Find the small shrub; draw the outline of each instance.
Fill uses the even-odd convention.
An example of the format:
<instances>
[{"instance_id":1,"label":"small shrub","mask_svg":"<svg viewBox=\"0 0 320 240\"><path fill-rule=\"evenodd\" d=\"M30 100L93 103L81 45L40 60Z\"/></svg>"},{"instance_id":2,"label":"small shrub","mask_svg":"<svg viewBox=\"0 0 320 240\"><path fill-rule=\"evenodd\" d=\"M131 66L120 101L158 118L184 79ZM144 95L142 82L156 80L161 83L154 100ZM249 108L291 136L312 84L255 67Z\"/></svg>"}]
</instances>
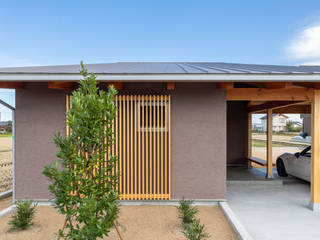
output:
<instances>
[{"instance_id":1,"label":"small shrub","mask_svg":"<svg viewBox=\"0 0 320 240\"><path fill-rule=\"evenodd\" d=\"M32 200L19 200L17 201L16 202L16 208L14 213L10 221L9 220L9 225L11 226L10 230L23 230L28 228L33 225L32 219L33 220L36 208L36 204L32 206Z\"/></svg>"},{"instance_id":2,"label":"small shrub","mask_svg":"<svg viewBox=\"0 0 320 240\"><path fill-rule=\"evenodd\" d=\"M205 225L203 224L201 225L199 219L195 219L189 224L187 224L183 223L183 227L184 229L183 233L188 240L201 240L209 238L210 236L209 234L205 232L204 227L205 229Z\"/></svg>"},{"instance_id":3,"label":"small shrub","mask_svg":"<svg viewBox=\"0 0 320 240\"><path fill-rule=\"evenodd\" d=\"M197 208L192 206L192 204L195 202L192 200L185 200L184 196L179 202L180 206L178 208L179 213L179 217L182 221L183 224L190 224L195 219L195 215L198 213L198 209Z\"/></svg>"}]
</instances>

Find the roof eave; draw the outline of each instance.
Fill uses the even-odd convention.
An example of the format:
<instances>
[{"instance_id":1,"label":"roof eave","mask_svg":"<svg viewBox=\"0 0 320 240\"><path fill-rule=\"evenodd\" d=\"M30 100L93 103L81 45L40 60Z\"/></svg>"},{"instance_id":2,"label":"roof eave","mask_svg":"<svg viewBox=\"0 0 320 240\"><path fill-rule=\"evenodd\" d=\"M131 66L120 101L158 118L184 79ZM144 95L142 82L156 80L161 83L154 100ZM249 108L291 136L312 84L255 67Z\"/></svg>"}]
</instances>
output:
<instances>
[{"instance_id":1,"label":"roof eave","mask_svg":"<svg viewBox=\"0 0 320 240\"><path fill-rule=\"evenodd\" d=\"M189 73L183 74L112 74L97 74L97 81L108 81L131 82L168 82L172 81L177 82L248 82L253 81L257 82L259 81L264 82L268 81L272 82L283 81L311 82L320 82L320 74L316 73L312 74L296 73L286 74L280 73L282 74L256 74L252 73L246 74L243 73L239 74L232 74L228 73L222 74L191 74ZM82 75L73 73L0 73L0 81L11 81L38 82L59 81L79 81L82 77Z\"/></svg>"}]
</instances>

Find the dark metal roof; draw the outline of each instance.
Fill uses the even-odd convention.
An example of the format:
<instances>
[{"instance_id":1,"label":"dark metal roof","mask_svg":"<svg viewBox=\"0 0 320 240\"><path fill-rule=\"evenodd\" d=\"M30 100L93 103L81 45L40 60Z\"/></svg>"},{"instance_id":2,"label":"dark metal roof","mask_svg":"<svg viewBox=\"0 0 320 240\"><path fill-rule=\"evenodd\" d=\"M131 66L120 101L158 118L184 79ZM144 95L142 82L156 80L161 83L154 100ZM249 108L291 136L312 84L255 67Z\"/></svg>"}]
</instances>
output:
<instances>
[{"instance_id":1,"label":"dark metal roof","mask_svg":"<svg viewBox=\"0 0 320 240\"><path fill-rule=\"evenodd\" d=\"M246 64L215 62L119 62L117 63L89 64L86 65L88 72L92 72L98 74L320 74L320 66L291 66L269 65ZM0 68L0 73L31 73L35 74L42 73L51 74L49 73L58 74L78 74L80 69L80 64L75 65L42 66L26 67Z\"/></svg>"}]
</instances>

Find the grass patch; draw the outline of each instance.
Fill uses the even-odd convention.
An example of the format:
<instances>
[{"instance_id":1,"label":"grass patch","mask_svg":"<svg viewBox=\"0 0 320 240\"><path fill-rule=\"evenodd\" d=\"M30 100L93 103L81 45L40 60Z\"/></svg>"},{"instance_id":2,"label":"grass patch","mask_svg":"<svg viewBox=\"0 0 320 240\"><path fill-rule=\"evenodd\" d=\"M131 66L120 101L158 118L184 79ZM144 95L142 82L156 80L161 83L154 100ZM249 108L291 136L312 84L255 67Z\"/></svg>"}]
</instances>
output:
<instances>
[{"instance_id":1,"label":"grass patch","mask_svg":"<svg viewBox=\"0 0 320 240\"><path fill-rule=\"evenodd\" d=\"M299 144L290 143L286 143L274 142L274 140L272 146L275 147L304 147L303 145ZM266 145L266 140L264 140L252 139L252 147L266 147L267 143Z\"/></svg>"},{"instance_id":2,"label":"grass patch","mask_svg":"<svg viewBox=\"0 0 320 240\"><path fill-rule=\"evenodd\" d=\"M0 134L0 137L12 137L12 133L6 133L4 134Z\"/></svg>"}]
</instances>

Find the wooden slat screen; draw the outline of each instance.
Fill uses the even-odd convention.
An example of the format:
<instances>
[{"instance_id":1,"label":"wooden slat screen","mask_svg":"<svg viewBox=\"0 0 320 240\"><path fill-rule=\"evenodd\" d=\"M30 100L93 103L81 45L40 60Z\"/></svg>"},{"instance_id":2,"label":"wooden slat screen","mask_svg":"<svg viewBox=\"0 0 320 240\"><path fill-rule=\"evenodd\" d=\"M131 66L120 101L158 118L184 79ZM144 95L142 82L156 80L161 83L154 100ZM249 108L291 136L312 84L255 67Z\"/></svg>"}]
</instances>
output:
<instances>
[{"instance_id":1,"label":"wooden slat screen","mask_svg":"<svg viewBox=\"0 0 320 240\"><path fill-rule=\"evenodd\" d=\"M115 101L118 111L117 116L114 121L113 128L116 140L114 145L109 150L110 154L118 156L118 164L115 171L119 171L120 176L118 189L122 200L159 200L170 199L170 117L171 113L170 102L170 96L166 96L117 95ZM70 95L67 98L67 110L70 106Z\"/></svg>"}]
</instances>

